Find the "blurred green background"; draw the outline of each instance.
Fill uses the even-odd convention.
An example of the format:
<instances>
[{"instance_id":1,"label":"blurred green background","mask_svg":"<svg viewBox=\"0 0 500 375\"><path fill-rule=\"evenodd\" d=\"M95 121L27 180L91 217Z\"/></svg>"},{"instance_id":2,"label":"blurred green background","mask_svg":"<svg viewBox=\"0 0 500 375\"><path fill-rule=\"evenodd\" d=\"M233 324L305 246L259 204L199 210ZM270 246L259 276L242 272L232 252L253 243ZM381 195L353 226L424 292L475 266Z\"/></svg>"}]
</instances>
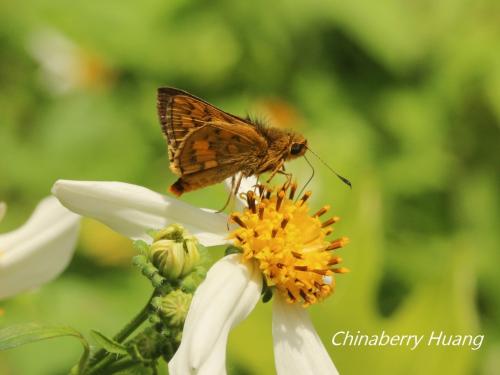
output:
<instances>
[{"instance_id":1,"label":"blurred green background","mask_svg":"<svg viewBox=\"0 0 500 375\"><path fill-rule=\"evenodd\" d=\"M0 228L4 232L22 224L56 179L116 180L139 184L163 193L173 180L155 110L155 90L162 84L182 88L236 114L252 113L268 119L273 125L295 128L307 137L313 150L354 183L351 192L315 159L316 175L312 184L314 209L329 202L341 219L336 234L350 236L351 244L341 253L352 272L337 278L337 292L323 304L310 308L314 323L341 374L500 374L499 170L500 162L500 4L497 0L391 1L229 1L56 1L34 0L24 2L0 1L0 199L9 203L9 213ZM85 221L76 257L61 278L40 289L1 303L0 326L31 321L68 324L88 334L91 327L112 335L143 305L149 294L149 285L130 264L130 243L93 221ZM274 374L270 304L261 306L229 337L229 374ZM413 352L404 347L333 347L329 341L335 332L348 329L369 334L429 334L433 330L456 334L485 334L481 350L422 346ZM58 339L0 353L0 374L63 374L77 361L81 347L70 339ZM182 196L189 202L218 209L227 198L221 186ZM289 164L302 181L311 173L304 160ZM214 261L222 254L220 248L212 253Z\"/></svg>"}]
</instances>

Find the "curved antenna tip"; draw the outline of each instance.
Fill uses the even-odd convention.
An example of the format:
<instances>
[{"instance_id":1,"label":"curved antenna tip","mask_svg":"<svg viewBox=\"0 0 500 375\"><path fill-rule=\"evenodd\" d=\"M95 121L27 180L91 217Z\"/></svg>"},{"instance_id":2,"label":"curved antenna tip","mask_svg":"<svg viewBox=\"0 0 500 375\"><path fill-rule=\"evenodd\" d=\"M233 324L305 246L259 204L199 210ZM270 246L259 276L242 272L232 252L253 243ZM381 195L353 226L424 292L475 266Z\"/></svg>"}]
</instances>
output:
<instances>
[{"instance_id":1,"label":"curved antenna tip","mask_svg":"<svg viewBox=\"0 0 500 375\"><path fill-rule=\"evenodd\" d=\"M351 190L352 190L352 183L346 178L340 175L336 174L339 179L347 185L348 185Z\"/></svg>"},{"instance_id":2,"label":"curved antenna tip","mask_svg":"<svg viewBox=\"0 0 500 375\"><path fill-rule=\"evenodd\" d=\"M332 172L343 182L347 185L348 185L351 190L352 190L352 185L350 181L346 178L342 176L339 174L334 170L322 159L313 151L308 147L306 146L307 149L322 163Z\"/></svg>"}]
</instances>

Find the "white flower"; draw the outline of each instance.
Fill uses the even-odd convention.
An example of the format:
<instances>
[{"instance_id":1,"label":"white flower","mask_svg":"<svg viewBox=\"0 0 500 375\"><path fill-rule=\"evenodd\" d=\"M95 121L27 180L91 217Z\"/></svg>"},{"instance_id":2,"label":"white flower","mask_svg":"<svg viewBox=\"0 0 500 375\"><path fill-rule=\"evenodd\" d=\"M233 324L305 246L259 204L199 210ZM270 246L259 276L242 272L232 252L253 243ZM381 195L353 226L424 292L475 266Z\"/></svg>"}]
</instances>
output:
<instances>
[{"instance_id":1,"label":"white flower","mask_svg":"<svg viewBox=\"0 0 500 375\"><path fill-rule=\"evenodd\" d=\"M110 79L110 72L102 59L81 47L76 44L65 35L58 30L45 28L42 28L35 31L28 37L27 50L33 58L40 66L39 77L43 85L52 92L56 94L66 94L77 89L92 86L98 86L105 85Z\"/></svg>"},{"instance_id":2,"label":"white flower","mask_svg":"<svg viewBox=\"0 0 500 375\"><path fill-rule=\"evenodd\" d=\"M74 251L79 229L79 217L66 209L53 197L48 197L40 202L30 218L23 226L11 232L0 234L0 298L6 298L26 290L36 287L53 279L65 269L71 258ZM0 204L0 221L4 214L6 209L5 204Z\"/></svg>"},{"instance_id":3,"label":"white flower","mask_svg":"<svg viewBox=\"0 0 500 375\"><path fill-rule=\"evenodd\" d=\"M276 367L278 375L317 375L338 373L326 350L314 329L304 305L312 304L326 297L333 290L333 273L346 271L331 266L340 262L340 258L331 255L329 250L334 250L343 245L347 239L340 239L330 243L324 241L324 236L331 233L330 225L339 219L333 218L322 224L317 217L328 211L326 206L313 216L306 215L308 192L298 203L292 200L296 186L292 186L290 196L284 197L285 189L266 200L255 201L255 194L251 193L246 196L249 208L240 215L234 213L230 218L241 226L230 233L227 229L228 215L197 208L138 186L115 182L95 182L57 181L52 191L67 208L79 214L95 218L121 233L132 238L147 238L146 229L160 229L172 223L179 223L199 238L202 245L209 246L226 244L230 236L243 250L243 254L228 255L215 263L209 271L205 280L196 291L185 322L181 345L169 364L169 374L174 375L213 375L226 374L225 359L228 334L233 327L247 317L261 297L263 278L275 289L273 300L273 335ZM276 241L289 255L279 254L279 264L265 245L265 241ZM249 179L242 184L240 191L249 191L256 181ZM298 274L285 283L287 276L284 271ZM292 260L289 254L300 257L300 264ZM258 238L259 243L252 243L252 238ZM314 269L307 267L314 263Z\"/></svg>"}]
</instances>

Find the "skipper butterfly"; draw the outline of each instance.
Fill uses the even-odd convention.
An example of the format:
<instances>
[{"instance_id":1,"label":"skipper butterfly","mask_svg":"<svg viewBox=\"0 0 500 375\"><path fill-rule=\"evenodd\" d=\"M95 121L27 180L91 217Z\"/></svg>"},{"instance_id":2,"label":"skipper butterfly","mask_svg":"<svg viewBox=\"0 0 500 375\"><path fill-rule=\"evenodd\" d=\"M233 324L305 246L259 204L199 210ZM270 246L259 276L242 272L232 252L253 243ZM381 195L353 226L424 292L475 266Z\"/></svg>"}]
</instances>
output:
<instances>
[{"instance_id":1,"label":"skipper butterfly","mask_svg":"<svg viewBox=\"0 0 500 375\"><path fill-rule=\"evenodd\" d=\"M178 196L219 182L240 172L240 182L242 176L260 175L270 171L271 177L278 173L284 173L284 162L304 155L307 149L307 141L302 135L292 131L264 126L257 122L230 114L221 110L201 99L179 89L164 87L158 89L157 102L158 113L163 132L166 137L171 171L180 177L168 190ZM234 191L238 191L238 185Z\"/></svg>"}]
</instances>

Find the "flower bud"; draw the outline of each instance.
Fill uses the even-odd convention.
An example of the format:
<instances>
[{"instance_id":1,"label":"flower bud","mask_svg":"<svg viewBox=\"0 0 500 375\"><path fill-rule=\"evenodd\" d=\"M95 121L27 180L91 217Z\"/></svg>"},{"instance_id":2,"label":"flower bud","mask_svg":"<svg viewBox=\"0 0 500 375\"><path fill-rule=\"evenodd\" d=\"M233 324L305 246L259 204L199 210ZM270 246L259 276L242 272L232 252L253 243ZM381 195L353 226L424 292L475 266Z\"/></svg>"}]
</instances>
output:
<instances>
[{"instance_id":1,"label":"flower bud","mask_svg":"<svg viewBox=\"0 0 500 375\"><path fill-rule=\"evenodd\" d=\"M173 224L156 233L150 249L150 258L152 263L158 270L162 276L170 280L174 280L182 277L190 273L198 263L200 258L199 252L197 246L197 241L195 237L190 235L181 225Z\"/></svg>"},{"instance_id":2,"label":"flower bud","mask_svg":"<svg viewBox=\"0 0 500 375\"><path fill-rule=\"evenodd\" d=\"M166 343L166 337L163 336L152 327L148 327L143 331L141 332L126 344L128 351L134 359L141 361L145 361L157 358L162 354L162 350Z\"/></svg>"},{"instance_id":3,"label":"flower bud","mask_svg":"<svg viewBox=\"0 0 500 375\"><path fill-rule=\"evenodd\" d=\"M161 317L168 318L171 325L177 326L181 326L184 322L192 299L192 295L184 292L180 290L175 290L163 297L157 297L153 299L153 305L158 311Z\"/></svg>"}]
</instances>

